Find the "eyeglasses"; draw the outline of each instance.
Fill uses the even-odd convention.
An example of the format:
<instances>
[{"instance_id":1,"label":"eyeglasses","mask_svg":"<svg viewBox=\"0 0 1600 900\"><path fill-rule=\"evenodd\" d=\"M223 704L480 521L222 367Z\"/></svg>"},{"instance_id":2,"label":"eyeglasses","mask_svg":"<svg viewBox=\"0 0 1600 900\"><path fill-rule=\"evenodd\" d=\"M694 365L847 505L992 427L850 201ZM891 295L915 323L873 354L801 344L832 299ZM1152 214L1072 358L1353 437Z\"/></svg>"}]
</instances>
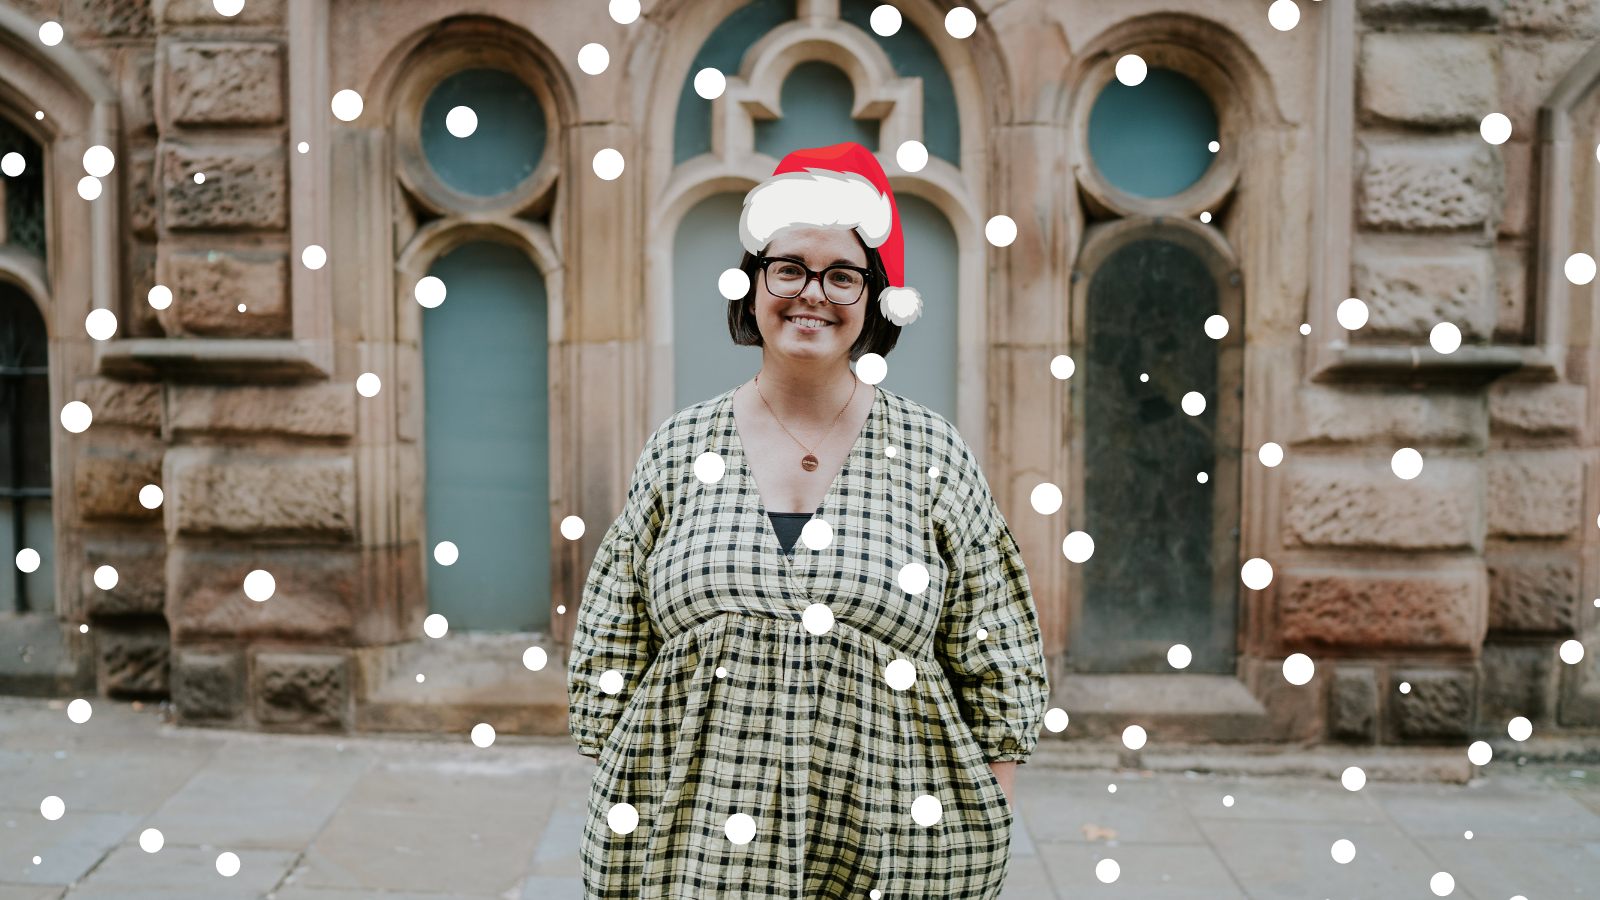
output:
<instances>
[{"instance_id":1,"label":"eyeglasses","mask_svg":"<svg viewBox=\"0 0 1600 900\"><path fill-rule=\"evenodd\" d=\"M775 297L787 299L799 296L812 279L816 278L822 287L825 298L837 305L851 305L859 301L864 291L869 270L853 266L837 264L816 272L793 259L758 257L762 269L766 275L768 291Z\"/></svg>"}]
</instances>

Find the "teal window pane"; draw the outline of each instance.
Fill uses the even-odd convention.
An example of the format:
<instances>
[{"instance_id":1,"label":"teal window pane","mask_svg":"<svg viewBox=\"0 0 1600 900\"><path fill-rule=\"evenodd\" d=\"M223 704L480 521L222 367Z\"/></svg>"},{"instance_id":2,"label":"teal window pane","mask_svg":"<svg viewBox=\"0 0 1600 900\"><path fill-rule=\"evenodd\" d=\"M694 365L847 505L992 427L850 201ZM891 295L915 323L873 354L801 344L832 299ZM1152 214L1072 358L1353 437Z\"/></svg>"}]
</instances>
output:
<instances>
[{"instance_id":1,"label":"teal window pane","mask_svg":"<svg viewBox=\"0 0 1600 900\"><path fill-rule=\"evenodd\" d=\"M1089 150L1098 171L1114 187L1137 198L1159 198L1173 196L1199 181L1215 158L1208 145L1219 136L1216 112L1208 95L1191 78L1170 69L1150 68L1143 83L1131 88L1114 79L1103 89L1092 107L1088 129Z\"/></svg>"},{"instance_id":2,"label":"teal window pane","mask_svg":"<svg viewBox=\"0 0 1600 900\"><path fill-rule=\"evenodd\" d=\"M1094 537L1096 553L1083 567L1082 622L1074 638L1073 665L1080 672L1164 672L1166 651L1174 642L1186 644L1194 654L1188 671L1221 673L1234 671L1234 617L1231 604L1224 614L1216 599L1221 584L1237 585L1237 576L1217 577L1216 566L1238 566L1237 559L1216 559L1214 506L1216 502L1218 343L1204 334L1204 320L1218 311L1219 292L1206 263L1190 249L1168 241L1146 238L1117 249L1092 274L1087 301L1085 380L1085 530ZM1209 403L1199 417L1183 413L1180 400L1190 390L1205 394ZM1204 484L1197 481L1199 471L1213 476Z\"/></svg>"},{"instance_id":3,"label":"teal window pane","mask_svg":"<svg viewBox=\"0 0 1600 900\"><path fill-rule=\"evenodd\" d=\"M961 147L959 114L952 82L932 44L909 20L905 20L897 34L885 37L871 31L870 14L880 3L876 0L840 0L840 18L869 34L886 52L898 76L921 78L923 94L923 143L931 156L940 158L959 168Z\"/></svg>"},{"instance_id":4,"label":"teal window pane","mask_svg":"<svg viewBox=\"0 0 1600 900\"><path fill-rule=\"evenodd\" d=\"M545 114L535 93L517 77L497 69L474 69L458 72L444 79L432 92L423 106L420 135L423 152L432 170L448 187L467 195L481 197L498 196L514 189L533 174L543 156L547 139ZM447 128L447 114L457 106L468 106L477 116L476 130L465 138L452 135Z\"/></svg>"},{"instance_id":5,"label":"teal window pane","mask_svg":"<svg viewBox=\"0 0 1600 900\"><path fill-rule=\"evenodd\" d=\"M958 245L952 226L935 205L921 198L900 192L896 197L905 242L906 284L918 290L923 300L923 314L914 322L902 328L895 348L887 357L889 371L881 386L924 405L955 423L957 408ZM870 314L881 315L874 301Z\"/></svg>"},{"instance_id":6,"label":"teal window pane","mask_svg":"<svg viewBox=\"0 0 1600 900\"><path fill-rule=\"evenodd\" d=\"M854 86L843 71L828 63L813 61L797 65L785 80L780 98L783 116L776 120L759 120L755 122L755 150L780 159L794 150L825 146L846 142L857 142L875 153L878 149L879 125L878 120L856 120L849 117L854 99Z\"/></svg>"},{"instance_id":7,"label":"teal window pane","mask_svg":"<svg viewBox=\"0 0 1600 900\"><path fill-rule=\"evenodd\" d=\"M693 79L703 68L714 68L726 75L737 74L742 65L744 54L767 32L796 18L796 0L755 0L732 13L711 32L692 62L681 90L674 123L674 165L680 164L699 155L712 152L712 101L701 98L693 89Z\"/></svg>"},{"instance_id":8,"label":"teal window pane","mask_svg":"<svg viewBox=\"0 0 1600 900\"><path fill-rule=\"evenodd\" d=\"M727 302L717 287L718 278L724 270L738 266L744 253L737 232L745 195L738 193L719 193L700 202L683 217L675 235L673 261L674 398L679 410L731 390L760 370L762 352L759 348L734 345L727 324Z\"/></svg>"},{"instance_id":9,"label":"teal window pane","mask_svg":"<svg viewBox=\"0 0 1600 900\"><path fill-rule=\"evenodd\" d=\"M494 242L471 242L438 259L428 272L444 281L449 295L439 307L423 310L423 354L426 412L425 449L428 588L430 611L446 615L453 629L479 631L543 631L550 623L550 529L547 298L543 276L522 251ZM442 566L433 557L433 547L443 540L455 543L461 556L452 566Z\"/></svg>"},{"instance_id":10,"label":"teal window pane","mask_svg":"<svg viewBox=\"0 0 1600 900\"><path fill-rule=\"evenodd\" d=\"M15 285L0 280L0 411L0 537L0 549L11 575L0 579L0 612L49 612L55 610L51 458L51 417L48 370L48 338L43 316L30 296ZM11 562L26 547L37 551L41 561L38 570L25 574Z\"/></svg>"}]
</instances>

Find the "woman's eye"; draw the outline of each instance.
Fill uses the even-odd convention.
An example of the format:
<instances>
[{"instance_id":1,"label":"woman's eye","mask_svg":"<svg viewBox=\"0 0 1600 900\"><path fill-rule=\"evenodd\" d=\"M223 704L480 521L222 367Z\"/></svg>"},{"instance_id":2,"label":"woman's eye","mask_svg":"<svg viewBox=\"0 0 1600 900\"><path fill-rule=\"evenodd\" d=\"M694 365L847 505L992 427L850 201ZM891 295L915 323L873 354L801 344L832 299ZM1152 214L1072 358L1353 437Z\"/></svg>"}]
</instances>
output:
<instances>
[{"instance_id":1,"label":"woman's eye","mask_svg":"<svg viewBox=\"0 0 1600 900\"><path fill-rule=\"evenodd\" d=\"M781 278L794 278L799 277L800 270L797 266L789 265L784 265L777 268L777 275Z\"/></svg>"}]
</instances>

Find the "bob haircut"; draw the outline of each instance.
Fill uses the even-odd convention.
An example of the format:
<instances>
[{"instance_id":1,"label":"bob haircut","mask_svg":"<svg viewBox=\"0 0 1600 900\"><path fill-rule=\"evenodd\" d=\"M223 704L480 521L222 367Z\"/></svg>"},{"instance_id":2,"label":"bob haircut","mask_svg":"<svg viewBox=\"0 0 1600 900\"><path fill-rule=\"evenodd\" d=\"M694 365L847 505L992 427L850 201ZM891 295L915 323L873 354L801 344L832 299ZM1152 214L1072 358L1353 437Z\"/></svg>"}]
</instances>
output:
<instances>
[{"instance_id":1,"label":"bob haircut","mask_svg":"<svg viewBox=\"0 0 1600 900\"><path fill-rule=\"evenodd\" d=\"M761 271L756 254L745 252L739 267L750 278L751 288L743 297L729 301L727 316L729 330L735 345L762 347L763 341L755 316L750 309L760 285ZM868 352L886 356L896 345L901 328L869 306L861 332L849 351L849 361L855 362ZM865 250L869 272L860 302L876 305L878 295L888 287L888 276L880 252L866 245L852 228L851 233Z\"/></svg>"}]
</instances>

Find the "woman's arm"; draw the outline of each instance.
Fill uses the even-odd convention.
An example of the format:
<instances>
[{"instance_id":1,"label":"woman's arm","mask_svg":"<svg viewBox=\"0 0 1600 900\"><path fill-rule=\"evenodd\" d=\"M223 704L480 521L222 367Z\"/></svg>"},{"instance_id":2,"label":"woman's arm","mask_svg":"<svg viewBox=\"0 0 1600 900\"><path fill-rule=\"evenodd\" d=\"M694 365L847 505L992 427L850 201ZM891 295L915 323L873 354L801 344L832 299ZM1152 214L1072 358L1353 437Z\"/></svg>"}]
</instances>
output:
<instances>
[{"instance_id":1,"label":"woman's arm","mask_svg":"<svg viewBox=\"0 0 1600 900\"><path fill-rule=\"evenodd\" d=\"M990 762L989 764L1001 786L1009 805L1011 801L1014 784L1015 761L1004 761L1000 762Z\"/></svg>"}]
</instances>

